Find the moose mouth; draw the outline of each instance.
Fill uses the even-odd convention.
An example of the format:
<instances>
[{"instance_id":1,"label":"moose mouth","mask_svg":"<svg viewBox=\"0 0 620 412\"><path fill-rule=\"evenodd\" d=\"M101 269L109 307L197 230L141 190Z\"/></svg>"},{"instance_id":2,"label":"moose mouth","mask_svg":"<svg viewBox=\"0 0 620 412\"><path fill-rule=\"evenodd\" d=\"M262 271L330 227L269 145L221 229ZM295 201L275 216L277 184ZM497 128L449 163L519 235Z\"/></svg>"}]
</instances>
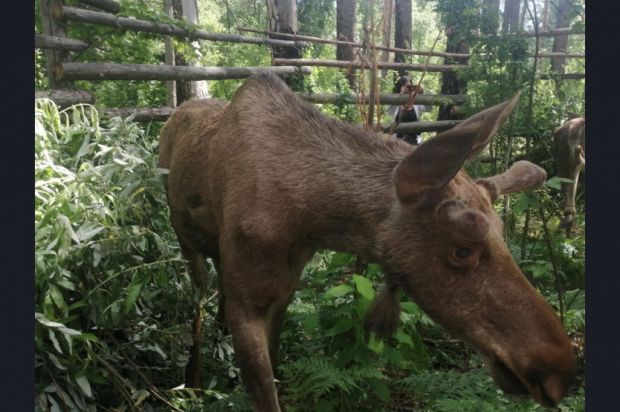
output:
<instances>
[{"instance_id":1,"label":"moose mouth","mask_svg":"<svg viewBox=\"0 0 620 412\"><path fill-rule=\"evenodd\" d=\"M494 380L498 387L508 394L515 395L525 395L530 394L535 401L546 407L555 407L559 402L561 395L557 400L549 394L548 388L546 388L543 380L533 380L529 382L521 378L500 359L493 357L487 363L488 367Z\"/></svg>"}]
</instances>

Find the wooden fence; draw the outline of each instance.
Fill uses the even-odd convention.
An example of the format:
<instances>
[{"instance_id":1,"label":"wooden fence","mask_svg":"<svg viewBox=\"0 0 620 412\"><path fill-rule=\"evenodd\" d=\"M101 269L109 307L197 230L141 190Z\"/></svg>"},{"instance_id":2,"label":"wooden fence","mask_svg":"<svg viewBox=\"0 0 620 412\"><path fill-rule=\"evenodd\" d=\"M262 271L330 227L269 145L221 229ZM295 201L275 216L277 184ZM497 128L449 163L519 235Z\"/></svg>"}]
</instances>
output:
<instances>
[{"instance_id":1,"label":"wooden fence","mask_svg":"<svg viewBox=\"0 0 620 412\"><path fill-rule=\"evenodd\" d=\"M118 16L122 6L112 0L78 0L83 4L102 11L65 6L62 0L41 0L41 13L44 33L35 35L35 47L45 50L50 90L36 93L34 98L47 97L64 106L80 103L94 103L94 96L84 91L75 90L71 83L76 80L141 80L182 81L240 79L256 73L272 72L279 75L296 73L309 74L312 66L352 69L370 69L368 62L306 59L272 59L272 66L262 67L212 67L141 64L95 63L72 62L70 52L81 52L88 47L86 42L66 37L66 24L71 23L84 23L177 37L187 41L207 41L262 45L269 47L291 47L302 48L314 43L337 45L346 44L353 48L364 48L365 44L293 34L276 33L248 28L237 28L241 32L249 32L264 35L276 35L280 38L255 37L225 33L212 33L185 24L179 25ZM377 50L432 57L451 58L461 64L449 64L377 63L377 69L407 70L434 73L450 72L465 69L469 54L401 49L372 45ZM107 109L102 112L109 116L132 116L135 121L164 121L172 111L173 107L156 108L124 109ZM299 96L310 102L321 104L337 103L368 104L370 99L366 96L319 93ZM417 95L416 104L458 106L466 101L466 95ZM399 130L412 132L439 131L452 127L459 122L451 121L419 122L415 125L399 125ZM409 96L394 94L381 94L374 100L381 104L399 104L405 102ZM551 53L539 52L537 58L555 57L584 58L584 53ZM583 33L572 29L558 29L538 33L539 37ZM543 75L538 78L584 78L583 73L560 75ZM523 32L517 35L532 36L536 33Z\"/></svg>"}]
</instances>

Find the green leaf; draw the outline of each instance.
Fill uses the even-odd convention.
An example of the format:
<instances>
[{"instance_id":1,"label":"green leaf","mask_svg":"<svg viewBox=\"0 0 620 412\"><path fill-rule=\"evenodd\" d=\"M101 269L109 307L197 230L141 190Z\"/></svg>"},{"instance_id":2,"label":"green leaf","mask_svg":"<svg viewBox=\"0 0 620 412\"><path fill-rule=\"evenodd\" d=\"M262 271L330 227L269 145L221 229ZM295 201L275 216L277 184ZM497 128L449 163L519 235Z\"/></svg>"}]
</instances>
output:
<instances>
[{"instance_id":1,"label":"green leaf","mask_svg":"<svg viewBox=\"0 0 620 412\"><path fill-rule=\"evenodd\" d=\"M398 341L402 344L408 345L412 347L414 346L413 340L412 340L411 336L407 335L400 327L397 331L395 336Z\"/></svg>"},{"instance_id":2,"label":"green leaf","mask_svg":"<svg viewBox=\"0 0 620 412\"><path fill-rule=\"evenodd\" d=\"M56 328L63 327L65 326L61 323L48 320L43 314L39 313L35 313L35 319L40 323L46 326Z\"/></svg>"},{"instance_id":3,"label":"green leaf","mask_svg":"<svg viewBox=\"0 0 620 412\"><path fill-rule=\"evenodd\" d=\"M349 263L353 259L353 255L352 255L348 253L338 252L333 254L330 262L328 266L328 270L331 270L339 268Z\"/></svg>"},{"instance_id":4,"label":"green leaf","mask_svg":"<svg viewBox=\"0 0 620 412\"><path fill-rule=\"evenodd\" d=\"M86 241L92 238L99 233L105 229L105 227L98 224L88 222L84 224L77 230L76 235L80 242Z\"/></svg>"},{"instance_id":5,"label":"green leaf","mask_svg":"<svg viewBox=\"0 0 620 412\"><path fill-rule=\"evenodd\" d=\"M403 311L404 312L408 314L413 315L421 316L423 313L421 309L420 309L418 305L412 302L401 302L401 307Z\"/></svg>"},{"instance_id":6,"label":"green leaf","mask_svg":"<svg viewBox=\"0 0 620 412\"><path fill-rule=\"evenodd\" d=\"M340 319L336 324L335 326L325 332L325 336L333 336L338 335L353 328L356 325L356 321L355 321L351 319Z\"/></svg>"},{"instance_id":7,"label":"green leaf","mask_svg":"<svg viewBox=\"0 0 620 412\"><path fill-rule=\"evenodd\" d=\"M319 317L318 313L309 313L304 317L303 324L304 329L306 333L310 334L316 330L319 324Z\"/></svg>"},{"instance_id":8,"label":"green leaf","mask_svg":"<svg viewBox=\"0 0 620 412\"><path fill-rule=\"evenodd\" d=\"M369 379L368 384L372 389L377 396L384 402L388 402L390 399L390 391L388 387L385 383L378 379Z\"/></svg>"},{"instance_id":9,"label":"green leaf","mask_svg":"<svg viewBox=\"0 0 620 412\"><path fill-rule=\"evenodd\" d=\"M64 371L65 370L67 370L67 367L64 366L56 356L51 353L48 352L47 354L49 358L56 367L57 368Z\"/></svg>"},{"instance_id":10,"label":"green leaf","mask_svg":"<svg viewBox=\"0 0 620 412\"><path fill-rule=\"evenodd\" d=\"M353 275L352 277L356 287L356 289L366 300L371 301L374 297L375 292L374 291L373 284L366 278L362 276L358 275Z\"/></svg>"},{"instance_id":11,"label":"green leaf","mask_svg":"<svg viewBox=\"0 0 620 412\"><path fill-rule=\"evenodd\" d=\"M61 410L58 404L54 398L50 395L47 395L47 399L50 401L51 405L50 411L53 412L61 412Z\"/></svg>"},{"instance_id":12,"label":"green leaf","mask_svg":"<svg viewBox=\"0 0 620 412\"><path fill-rule=\"evenodd\" d=\"M50 340L51 340L53 345L57 352L59 352L61 355L63 352L53 330L52 328L48 329L49 335Z\"/></svg>"},{"instance_id":13,"label":"green leaf","mask_svg":"<svg viewBox=\"0 0 620 412\"><path fill-rule=\"evenodd\" d=\"M52 301L55 305L63 314L63 316L67 316L68 312L68 307L66 303L63 298L62 294L57 287L53 285L49 285L48 293Z\"/></svg>"},{"instance_id":14,"label":"green leaf","mask_svg":"<svg viewBox=\"0 0 620 412\"><path fill-rule=\"evenodd\" d=\"M371 333L370 336L368 343L368 348L374 352L378 354L380 354L384 351L385 347L383 340L377 339L374 333Z\"/></svg>"},{"instance_id":15,"label":"green leaf","mask_svg":"<svg viewBox=\"0 0 620 412\"><path fill-rule=\"evenodd\" d=\"M323 299L329 299L334 298L341 297L350 293L354 291L354 289L350 286L346 284L341 284L330 289L324 294Z\"/></svg>"},{"instance_id":16,"label":"green leaf","mask_svg":"<svg viewBox=\"0 0 620 412\"><path fill-rule=\"evenodd\" d=\"M372 277L380 273L381 269L381 265L374 263L369 263L365 272L366 277Z\"/></svg>"},{"instance_id":17,"label":"green leaf","mask_svg":"<svg viewBox=\"0 0 620 412\"><path fill-rule=\"evenodd\" d=\"M128 287L127 296L125 303L125 313L129 313L129 312L133 307L140 294L143 284L141 281L140 283L136 283L132 284Z\"/></svg>"},{"instance_id":18,"label":"green leaf","mask_svg":"<svg viewBox=\"0 0 620 412\"><path fill-rule=\"evenodd\" d=\"M89 381L88 380L85 375L82 374L75 377L75 380L78 385L84 394L88 397L92 397L92 393Z\"/></svg>"},{"instance_id":19,"label":"green leaf","mask_svg":"<svg viewBox=\"0 0 620 412\"><path fill-rule=\"evenodd\" d=\"M146 398L150 396L150 394L147 390L141 389L135 391L132 395L132 399L134 400L134 407L136 407L140 405Z\"/></svg>"},{"instance_id":20,"label":"green leaf","mask_svg":"<svg viewBox=\"0 0 620 412\"><path fill-rule=\"evenodd\" d=\"M562 178L555 176L547 181L544 185L555 189L561 189L561 184L562 182L567 183L573 183L573 180L564 178Z\"/></svg>"}]
</instances>

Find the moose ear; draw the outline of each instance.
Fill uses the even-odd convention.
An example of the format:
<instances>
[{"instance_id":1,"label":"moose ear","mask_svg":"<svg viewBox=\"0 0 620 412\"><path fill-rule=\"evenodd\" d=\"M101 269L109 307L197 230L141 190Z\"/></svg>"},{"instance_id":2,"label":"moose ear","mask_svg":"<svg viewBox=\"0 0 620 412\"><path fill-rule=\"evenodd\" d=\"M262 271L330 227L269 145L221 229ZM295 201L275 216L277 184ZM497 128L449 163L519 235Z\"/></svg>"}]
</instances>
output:
<instances>
[{"instance_id":1,"label":"moose ear","mask_svg":"<svg viewBox=\"0 0 620 412\"><path fill-rule=\"evenodd\" d=\"M498 195L506 194L510 193L537 189L543 185L546 179L546 173L544 169L528 161L517 161L508 170L501 174L486 178L479 179L475 182L487 187L491 187L490 191L493 202Z\"/></svg>"},{"instance_id":2,"label":"moose ear","mask_svg":"<svg viewBox=\"0 0 620 412\"><path fill-rule=\"evenodd\" d=\"M397 195L400 201L404 203L411 201L425 189L438 189L446 185L459 171L466 159L473 157L479 153L489 143L500 127L515 107L520 94L516 94L512 99L487 109L467 119L454 128L442 133L420 145L415 151L402 160L394 170L393 177Z\"/></svg>"},{"instance_id":3,"label":"moose ear","mask_svg":"<svg viewBox=\"0 0 620 412\"><path fill-rule=\"evenodd\" d=\"M424 142L417 149L402 160L395 168L392 175L397 195L401 203L407 203L413 200L425 189L439 189L446 185L456 174L462 166L470 152L473 144L477 138L477 133L480 127L479 122L460 128L454 128L440 134L436 137Z\"/></svg>"},{"instance_id":4,"label":"moose ear","mask_svg":"<svg viewBox=\"0 0 620 412\"><path fill-rule=\"evenodd\" d=\"M520 92L508 100L495 106L491 107L472 116L457 125L454 129L465 127L473 123L480 124L480 130L479 137L474 143L468 158L469 159L476 157L489 143L514 109L520 97Z\"/></svg>"}]
</instances>

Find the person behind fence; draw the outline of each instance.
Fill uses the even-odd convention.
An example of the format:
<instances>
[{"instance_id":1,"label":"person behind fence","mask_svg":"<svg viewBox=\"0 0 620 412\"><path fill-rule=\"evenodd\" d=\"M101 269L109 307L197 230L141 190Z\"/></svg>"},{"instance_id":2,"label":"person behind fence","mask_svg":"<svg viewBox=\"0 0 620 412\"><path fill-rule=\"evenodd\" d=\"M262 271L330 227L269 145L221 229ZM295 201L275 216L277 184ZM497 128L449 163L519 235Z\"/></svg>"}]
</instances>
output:
<instances>
[{"instance_id":1,"label":"person behind fence","mask_svg":"<svg viewBox=\"0 0 620 412\"><path fill-rule=\"evenodd\" d=\"M397 121L401 123L418 121L421 113L428 111L427 106L419 105L412 105L405 107L406 103L402 105L392 105L386 112L392 116L393 116L395 122ZM403 76L405 77L400 77L394 86L393 93L397 93L409 95L417 86L418 90L418 94L423 94L423 89L419 86L413 85L409 77ZM414 133L397 133L395 136L415 145L419 144L419 135Z\"/></svg>"}]
</instances>

